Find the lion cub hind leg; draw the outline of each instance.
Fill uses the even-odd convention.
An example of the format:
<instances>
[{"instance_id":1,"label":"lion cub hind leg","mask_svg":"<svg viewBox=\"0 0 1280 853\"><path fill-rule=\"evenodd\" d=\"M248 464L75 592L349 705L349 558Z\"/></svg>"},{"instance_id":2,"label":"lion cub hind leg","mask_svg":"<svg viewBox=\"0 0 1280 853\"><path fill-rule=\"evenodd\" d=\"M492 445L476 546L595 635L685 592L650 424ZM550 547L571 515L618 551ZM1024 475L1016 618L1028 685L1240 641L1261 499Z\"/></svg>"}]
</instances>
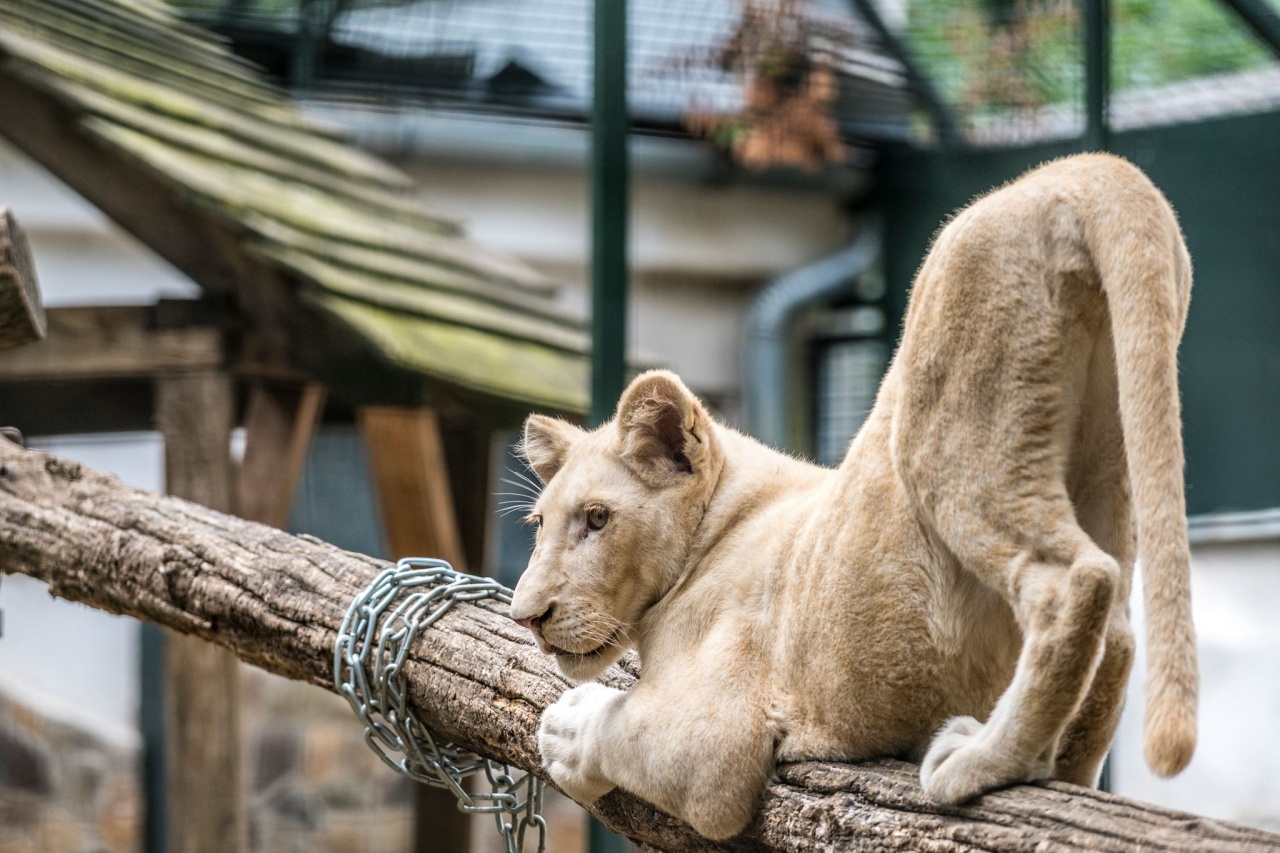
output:
<instances>
[{"instance_id":1,"label":"lion cub hind leg","mask_svg":"<svg viewBox=\"0 0 1280 853\"><path fill-rule=\"evenodd\" d=\"M1070 521L1064 520L1056 538L1075 541L1069 559L1053 559L1052 549L1022 551L1010 561L1006 589L1025 638L1013 680L984 724L970 717L953 718L933 740L922 763L921 780L927 794L944 803L958 803L997 787L1052 777L1060 737L1079 708L1097 668L1119 576L1118 565Z\"/></svg>"},{"instance_id":2,"label":"lion cub hind leg","mask_svg":"<svg viewBox=\"0 0 1280 853\"><path fill-rule=\"evenodd\" d=\"M1118 598L1106 631L1103 655L1084 701L1060 741L1053 776L1058 780L1091 787L1097 784L1103 762L1112 742L1124 704L1124 697L1134 654L1134 638L1122 605Z\"/></svg>"}]
</instances>

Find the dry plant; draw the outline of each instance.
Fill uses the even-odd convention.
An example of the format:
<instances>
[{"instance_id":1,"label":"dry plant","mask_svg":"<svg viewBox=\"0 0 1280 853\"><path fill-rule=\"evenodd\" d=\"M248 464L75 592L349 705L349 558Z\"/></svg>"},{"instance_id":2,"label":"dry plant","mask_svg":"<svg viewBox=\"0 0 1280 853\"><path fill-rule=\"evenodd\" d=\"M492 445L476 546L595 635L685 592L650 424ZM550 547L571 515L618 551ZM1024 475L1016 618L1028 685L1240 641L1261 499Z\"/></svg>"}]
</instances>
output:
<instances>
[{"instance_id":1,"label":"dry plant","mask_svg":"<svg viewBox=\"0 0 1280 853\"><path fill-rule=\"evenodd\" d=\"M1032 109L1040 107L1053 100L1052 81L1045 78L1044 62L1052 61L1053 55L1039 56L1052 41L1066 38L1079 23L1079 6L1070 0L1007 0L997 6L999 14L981 15L973 12L974 20L966 27L956 27L950 36L951 48L956 55L973 56L975 68L963 91L962 100L972 109Z\"/></svg>"},{"instance_id":2,"label":"dry plant","mask_svg":"<svg viewBox=\"0 0 1280 853\"><path fill-rule=\"evenodd\" d=\"M710 68L741 78L743 87L742 107L733 112L691 106L683 116L688 129L727 150L736 161L749 168L792 167L810 170L845 159L845 152L832 108L838 95L838 78L827 54L817 47L817 30L806 0L740 0L743 15L724 40L685 64Z\"/></svg>"}]
</instances>

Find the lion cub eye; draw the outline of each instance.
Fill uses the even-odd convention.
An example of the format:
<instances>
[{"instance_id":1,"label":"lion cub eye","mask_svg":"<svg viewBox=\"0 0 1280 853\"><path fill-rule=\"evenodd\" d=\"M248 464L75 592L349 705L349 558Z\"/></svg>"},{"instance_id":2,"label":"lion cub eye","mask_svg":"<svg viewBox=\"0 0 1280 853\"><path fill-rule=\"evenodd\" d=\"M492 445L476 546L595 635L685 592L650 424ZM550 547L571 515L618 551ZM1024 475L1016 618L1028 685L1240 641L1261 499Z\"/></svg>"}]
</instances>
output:
<instances>
[{"instance_id":1,"label":"lion cub eye","mask_svg":"<svg viewBox=\"0 0 1280 853\"><path fill-rule=\"evenodd\" d=\"M607 508L600 506L591 506L587 512L587 522L589 529L598 531L603 528L609 519L610 513Z\"/></svg>"}]
</instances>

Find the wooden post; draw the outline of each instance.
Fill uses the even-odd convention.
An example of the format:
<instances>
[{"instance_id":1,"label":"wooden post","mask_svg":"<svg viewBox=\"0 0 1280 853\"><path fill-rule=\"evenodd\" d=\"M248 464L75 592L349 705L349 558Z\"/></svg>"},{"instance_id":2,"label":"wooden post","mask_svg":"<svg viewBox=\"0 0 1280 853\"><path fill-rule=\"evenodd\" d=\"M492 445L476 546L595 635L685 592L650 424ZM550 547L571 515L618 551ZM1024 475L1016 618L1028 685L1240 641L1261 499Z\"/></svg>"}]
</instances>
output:
<instances>
[{"instance_id":1,"label":"wooden post","mask_svg":"<svg viewBox=\"0 0 1280 853\"><path fill-rule=\"evenodd\" d=\"M239 711L239 664L234 655L192 637L169 633L164 650L167 737L168 849L174 853L236 853L248 847ZM232 498L229 445L234 416L232 381L227 374L211 370L160 377L156 383L156 417L165 442L166 484L169 493L223 512L231 510Z\"/></svg>"},{"instance_id":2,"label":"wooden post","mask_svg":"<svg viewBox=\"0 0 1280 853\"><path fill-rule=\"evenodd\" d=\"M252 385L245 417L245 451L237 482L237 516L282 529L287 525L298 481L304 466L308 449L323 410L327 390L319 383L283 384L261 380Z\"/></svg>"},{"instance_id":3,"label":"wooden post","mask_svg":"<svg viewBox=\"0 0 1280 853\"><path fill-rule=\"evenodd\" d=\"M43 339L45 333L45 320L33 262L25 234L8 208L0 208L0 350Z\"/></svg>"},{"instance_id":4,"label":"wooden post","mask_svg":"<svg viewBox=\"0 0 1280 853\"><path fill-rule=\"evenodd\" d=\"M448 560L459 572L468 570L452 492L440 422L436 411L427 408L367 407L359 410L359 424L372 470L391 558L427 556ZM448 792L418 784L414 790L414 853L466 853L470 848L470 818L456 808L454 797Z\"/></svg>"}]
</instances>

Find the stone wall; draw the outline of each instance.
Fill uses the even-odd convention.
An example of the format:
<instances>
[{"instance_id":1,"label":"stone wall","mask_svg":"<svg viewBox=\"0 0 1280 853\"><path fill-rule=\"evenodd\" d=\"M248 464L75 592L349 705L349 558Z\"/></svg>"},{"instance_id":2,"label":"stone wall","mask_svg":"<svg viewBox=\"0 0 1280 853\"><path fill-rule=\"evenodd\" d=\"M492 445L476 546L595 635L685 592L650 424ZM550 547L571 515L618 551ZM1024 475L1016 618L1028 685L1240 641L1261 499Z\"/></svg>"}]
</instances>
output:
<instances>
[{"instance_id":1,"label":"stone wall","mask_svg":"<svg viewBox=\"0 0 1280 853\"><path fill-rule=\"evenodd\" d=\"M0 853L129 853L139 850L142 807L139 784L139 754L136 738L76 715L75 711L4 685L0 687Z\"/></svg>"}]
</instances>

